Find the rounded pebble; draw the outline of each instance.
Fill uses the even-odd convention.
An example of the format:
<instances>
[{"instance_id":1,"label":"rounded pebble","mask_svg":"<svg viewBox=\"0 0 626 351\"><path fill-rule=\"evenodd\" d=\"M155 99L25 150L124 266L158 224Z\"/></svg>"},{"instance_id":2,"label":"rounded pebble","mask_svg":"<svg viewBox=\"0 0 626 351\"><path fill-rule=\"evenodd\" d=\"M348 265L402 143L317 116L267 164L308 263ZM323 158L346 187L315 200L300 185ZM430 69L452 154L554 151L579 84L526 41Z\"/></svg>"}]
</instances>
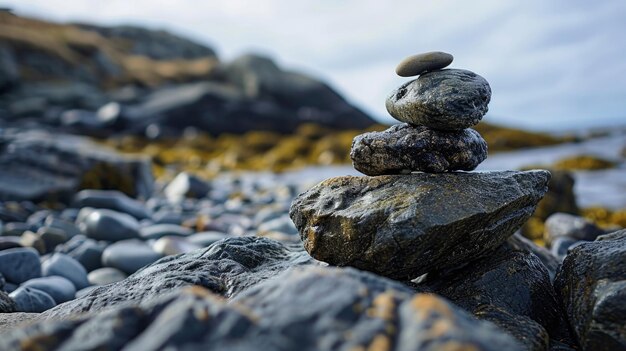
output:
<instances>
[{"instance_id":1,"label":"rounded pebble","mask_svg":"<svg viewBox=\"0 0 626 351\"><path fill-rule=\"evenodd\" d=\"M123 280L128 276L123 272L118 269L110 267L103 267L93 271L88 274L88 278L89 282L93 285L104 285Z\"/></svg>"},{"instance_id":2,"label":"rounded pebble","mask_svg":"<svg viewBox=\"0 0 626 351\"><path fill-rule=\"evenodd\" d=\"M124 240L109 245L104 251L102 257L103 266L116 268L129 275L134 273L141 268L154 262L164 256L156 252L145 242L138 240Z\"/></svg>"},{"instance_id":3,"label":"rounded pebble","mask_svg":"<svg viewBox=\"0 0 626 351\"><path fill-rule=\"evenodd\" d=\"M22 312L31 312L40 313L56 306L55 300L47 293L41 290L28 287L20 287L8 295L15 301L17 311Z\"/></svg>"},{"instance_id":4,"label":"rounded pebble","mask_svg":"<svg viewBox=\"0 0 626 351\"><path fill-rule=\"evenodd\" d=\"M406 58L401 61L396 68L396 73L402 77L407 77L416 76L429 71L439 70L446 67L452 63L453 59L452 55L444 52L434 51L435 52L430 52L413 55Z\"/></svg>"},{"instance_id":5,"label":"rounded pebble","mask_svg":"<svg viewBox=\"0 0 626 351\"><path fill-rule=\"evenodd\" d=\"M60 253L54 253L53 255L42 263L42 272L44 276L60 276L67 279L73 283L77 290L79 290L90 285L87 277L87 273L84 267L79 262L67 255Z\"/></svg>"},{"instance_id":6,"label":"rounded pebble","mask_svg":"<svg viewBox=\"0 0 626 351\"><path fill-rule=\"evenodd\" d=\"M48 277L44 277L32 279L22 284L22 287L26 287L40 290L45 292L51 296L57 304L59 304L74 299L76 291L74 284L66 278L59 276L50 276Z\"/></svg>"},{"instance_id":7,"label":"rounded pebble","mask_svg":"<svg viewBox=\"0 0 626 351\"><path fill-rule=\"evenodd\" d=\"M0 273L4 276L7 281L15 284L19 284L30 279L41 277L42 271L39 255L35 249L29 248L13 248L0 251Z\"/></svg>"}]
</instances>

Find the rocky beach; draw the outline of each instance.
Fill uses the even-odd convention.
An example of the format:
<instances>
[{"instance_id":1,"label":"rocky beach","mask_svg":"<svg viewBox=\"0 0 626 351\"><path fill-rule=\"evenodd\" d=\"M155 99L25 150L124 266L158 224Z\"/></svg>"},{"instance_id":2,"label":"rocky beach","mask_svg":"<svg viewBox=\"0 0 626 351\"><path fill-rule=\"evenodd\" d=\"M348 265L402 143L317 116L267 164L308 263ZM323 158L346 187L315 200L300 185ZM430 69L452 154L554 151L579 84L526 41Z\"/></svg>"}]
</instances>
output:
<instances>
[{"instance_id":1,"label":"rocky beach","mask_svg":"<svg viewBox=\"0 0 626 351\"><path fill-rule=\"evenodd\" d=\"M620 180L626 170L624 132L614 131L595 137L528 132L482 122L493 96L489 80L467 69L453 67L454 56L444 52L418 53L398 62L396 74L409 80L390 93L384 105L397 124L381 125L318 78L281 68L271 58L250 54L223 62L211 48L166 32L127 26L113 27L45 22L0 11L0 290L0 350L164 350L626 350L626 200ZM56 33L42 40L40 32Z\"/></svg>"}]
</instances>

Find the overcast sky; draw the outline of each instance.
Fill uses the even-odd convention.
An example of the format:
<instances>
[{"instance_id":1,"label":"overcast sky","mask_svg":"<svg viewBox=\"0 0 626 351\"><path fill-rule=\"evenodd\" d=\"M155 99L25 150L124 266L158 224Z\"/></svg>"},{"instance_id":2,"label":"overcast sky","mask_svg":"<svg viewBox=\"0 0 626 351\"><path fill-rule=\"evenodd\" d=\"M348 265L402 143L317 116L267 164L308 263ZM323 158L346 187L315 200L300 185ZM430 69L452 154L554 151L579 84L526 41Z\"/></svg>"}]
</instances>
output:
<instances>
[{"instance_id":1,"label":"overcast sky","mask_svg":"<svg viewBox=\"0 0 626 351\"><path fill-rule=\"evenodd\" d=\"M532 0L508 1L494 0L382 1L350 0L337 1L303 0L210 1L182 0L34 0L5 1L0 0L0 4L11 7L21 14L61 21L85 21L103 24L134 24L173 31L212 46L222 59L230 59L245 52L260 52L271 56L283 67L313 74L328 82L352 102L382 121L392 122L383 105L387 94L408 79L396 76L394 70L397 63L408 54L437 50L452 53L455 58L451 67L471 70L483 76L490 82L493 93L487 120L535 129L568 129L581 126L626 124L626 1Z\"/></svg>"}]
</instances>

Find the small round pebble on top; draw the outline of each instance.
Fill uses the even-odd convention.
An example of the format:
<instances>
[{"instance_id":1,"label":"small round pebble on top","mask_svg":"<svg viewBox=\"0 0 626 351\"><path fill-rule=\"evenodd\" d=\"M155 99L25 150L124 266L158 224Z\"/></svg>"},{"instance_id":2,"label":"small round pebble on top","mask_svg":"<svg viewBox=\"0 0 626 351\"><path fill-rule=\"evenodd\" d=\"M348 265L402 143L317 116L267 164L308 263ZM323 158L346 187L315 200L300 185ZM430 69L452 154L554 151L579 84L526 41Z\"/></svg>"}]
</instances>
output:
<instances>
[{"instance_id":1,"label":"small round pebble on top","mask_svg":"<svg viewBox=\"0 0 626 351\"><path fill-rule=\"evenodd\" d=\"M429 71L439 70L446 67L452 63L453 59L452 55L444 52L434 51L435 52L430 52L413 55L406 58L401 61L396 68L396 72L399 76L406 77L416 76Z\"/></svg>"}]
</instances>

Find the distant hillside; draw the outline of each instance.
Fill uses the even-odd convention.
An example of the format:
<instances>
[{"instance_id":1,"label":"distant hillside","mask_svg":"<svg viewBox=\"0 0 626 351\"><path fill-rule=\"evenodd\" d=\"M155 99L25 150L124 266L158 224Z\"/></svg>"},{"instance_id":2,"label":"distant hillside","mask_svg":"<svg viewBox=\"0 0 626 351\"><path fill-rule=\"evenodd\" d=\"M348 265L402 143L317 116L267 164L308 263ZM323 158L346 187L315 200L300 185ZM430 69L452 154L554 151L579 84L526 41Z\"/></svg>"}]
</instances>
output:
<instances>
[{"instance_id":1,"label":"distant hillside","mask_svg":"<svg viewBox=\"0 0 626 351\"><path fill-rule=\"evenodd\" d=\"M153 137L178 135L187 127L191 126L215 135L226 132L241 133L253 130L264 130L286 133L293 132L301 123L316 123L336 129L366 128L374 124L374 120L347 102L328 85L310 76L284 70L268 57L248 54L229 62L220 62L213 49L167 32L130 26L106 27L84 24L61 24L17 16L6 11L0 11L0 122L20 123L33 120L80 134L106 136L112 133L149 134ZM97 110L108 103L116 104L100 114Z\"/></svg>"}]
</instances>

